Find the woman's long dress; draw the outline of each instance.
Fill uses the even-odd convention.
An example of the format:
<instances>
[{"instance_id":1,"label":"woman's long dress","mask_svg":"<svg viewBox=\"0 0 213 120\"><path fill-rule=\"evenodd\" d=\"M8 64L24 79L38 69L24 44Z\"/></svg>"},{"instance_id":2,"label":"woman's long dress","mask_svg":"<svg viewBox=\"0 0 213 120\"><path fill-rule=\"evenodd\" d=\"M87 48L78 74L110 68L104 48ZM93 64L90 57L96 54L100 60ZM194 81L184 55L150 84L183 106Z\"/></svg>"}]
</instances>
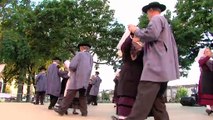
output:
<instances>
[{"instance_id":1,"label":"woman's long dress","mask_svg":"<svg viewBox=\"0 0 213 120\"><path fill-rule=\"evenodd\" d=\"M204 57L199 60L199 65L201 69L201 73L199 82L198 91L198 103L201 105L211 105L212 107L213 103L213 75L212 66L213 68L212 63L213 61L210 61L210 57Z\"/></svg>"},{"instance_id":2,"label":"woman's long dress","mask_svg":"<svg viewBox=\"0 0 213 120\"><path fill-rule=\"evenodd\" d=\"M130 114L132 106L133 106L137 93L137 87L139 83L143 67L143 51L141 50L138 55L136 59L134 60L131 59L131 55L130 53L132 45L132 40L129 35L121 47L122 54L122 58L123 64L121 68L119 79L118 88L117 87L118 92L117 93L118 97L117 110L118 113L116 114L123 116L127 116Z\"/></svg>"}]
</instances>

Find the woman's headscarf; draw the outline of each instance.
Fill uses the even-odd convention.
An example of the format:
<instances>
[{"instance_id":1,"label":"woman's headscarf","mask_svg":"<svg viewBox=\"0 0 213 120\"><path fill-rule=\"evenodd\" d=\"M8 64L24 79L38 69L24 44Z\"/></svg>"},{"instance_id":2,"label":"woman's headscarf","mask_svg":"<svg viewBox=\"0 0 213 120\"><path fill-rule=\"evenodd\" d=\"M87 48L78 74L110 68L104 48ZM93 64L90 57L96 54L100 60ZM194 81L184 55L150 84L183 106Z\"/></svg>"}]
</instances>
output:
<instances>
[{"instance_id":1,"label":"woman's headscarf","mask_svg":"<svg viewBox=\"0 0 213 120\"><path fill-rule=\"evenodd\" d=\"M205 54L204 53L207 48L204 48L200 49L200 50L196 58L195 59L196 63L197 62L201 59L199 58L205 57ZM206 63L206 64L211 71L213 71L213 63L212 56Z\"/></svg>"},{"instance_id":2,"label":"woman's headscarf","mask_svg":"<svg viewBox=\"0 0 213 120\"><path fill-rule=\"evenodd\" d=\"M124 42L129 35L130 35L130 31L127 29L120 40L116 48L118 49L117 54L119 57L122 57L121 47Z\"/></svg>"},{"instance_id":3,"label":"woman's headscarf","mask_svg":"<svg viewBox=\"0 0 213 120\"><path fill-rule=\"evenodd\" d=\"M130 34L131 34L129 30L127 29L120 40L116 48L118 49L117 54L119 57L122 57L122 54L121 47L124 42ZM135 43L133 42L132 44L134 48L132 48L136 50L134 51L136 52L140 51L142 47L142 43L141 42ZM135 54L137 53L134 53L133 57L134 56L133 60L134 59L135 59L137 55Z\"/></svg>"},{"instance_id":4,"label":"woman's headscarf","mask_svg":"<svg viewBox=\"0 0 213 120\"><path fill-rule=\"evenodd\" d=\"M201 48L198 53L197 58L196 56L195 60L197 63L200 59L200 58L204 56L204 53L206 48Z\"/></svg>"},{"instance_id":5,"label":"woman's headscarf","mask_svg":"<svg viewBox=\"0 0 213 120\"><path fill-rule=\"evenodd\" d=\"M130 34L130 31L127 29L120 40L116 48L119 50L120 50L122 45L126 39Z\"/></svg>"}]
</instances>

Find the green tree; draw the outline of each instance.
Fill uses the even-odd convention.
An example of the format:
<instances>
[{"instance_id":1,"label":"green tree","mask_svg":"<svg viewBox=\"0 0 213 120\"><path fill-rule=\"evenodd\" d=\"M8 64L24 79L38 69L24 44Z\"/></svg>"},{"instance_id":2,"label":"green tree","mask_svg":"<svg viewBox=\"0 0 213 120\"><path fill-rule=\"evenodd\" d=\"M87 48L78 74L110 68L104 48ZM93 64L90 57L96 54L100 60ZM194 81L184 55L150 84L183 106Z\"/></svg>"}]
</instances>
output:
<instances>
[{"instance_id":1,"label":"green tree","mask_svg":"<svg viewBox=\"0 0 213 120\"><path fill-rule=\"evenodd\" d=\"M30 0L16 0L14 1L10 1L2 2L0 5L3 6L1 10L1 18L0 25L1 30L0 47L0 61L7 64L7 65L15 67L16 73L12 73L16 78L16 82L18 86L18 101L21 101L23 92L23 84L27 82L28 86L33 83L33 79L38 67L41 65L46 65L53 56L60 56L63 60L73 56L77 50L77 44L83 41L89 42L93 46L91 51L93 55L98 55L98 60L93 62L100 64L116 65L117 58L116 53L116 46L120 37L124 31L124 26L116 21L114 21L114 10L111 10L109 6L109 1L105 0L94 0L90 1L80 0L76 1L70 0L45 0L37 5L32 4ZM8 76L9 72L5 72L5 76ZM28 93L30 93L29 89L28 87Z\"/></svg>"},{"instance_id":2,"label":"green tree","mask_svg":"<svg viewBox=\"0 0 213 120\"><path fill-rule=\"evenodd\" d=\"M212 28L213 22L213 14L212 16L213 9L212 4L213 6L213 1L205 0L179 0L176 5L176 11L177 17L183 25L183 26L187 27L189 25L194 27L192 28L198 29L201 37L202 35L202 37L208 32L212 32L213 30L213 26Z\"/></svg>"},{"instance_id":3,"label":"green tree","mask_svg":"<svg viewBox=\"0 0 213 120\"><path fill-rule=\"evenodd\" d=\"M147 15L146 14L142 14L138 19L139 19L139 25L138 23L139 28L144 28L148 25L149 21Z\"/></svg>"},{"instance_id":4,"label":"green tree","mask_svg":"<svg viewBox=\"0 0 213 120\"><path fill-rule=\"evenodd\" d=\"M172 21L172 26L174 30L175 37L177 41L178 46L179 50L181 67L184 73L184 67L187 71L188 70L190 65L194 62L194 58L196 57L199 50L199 48L201 48L205 46L212 46L212 40L208 37L210 36L208 33L213 31L213 9L212 4L213 6L213 1L203 0L179 0L176 5L176 9L175 13L177 14Z\"/></svg>"},{"instance_id":5,"label":"green tree","mask_svg":"<svg viewBox=\"0 0 213 120\"><path fill-rule=\"evenodd\" d=\"M63 58L67 58L71 55L72 57L77 49L76 45L84 41L89 42L92 46L92 54L98 56L98 61L94 62L104 61L104 64L108 64L113 65L117 59L116 54L116 46L118 42L124 31L124 26L120 24L116 21L114 21L114 10L110 10L109 1L105 0L92 0L88 1L82 0L75 1L69 0L63 0L59 1L55 0L50 1L48 0L44 0L40 5L36 6L35 11L36 20L32 30L30 33L33 37L33 44L36 45L38 44L42 47L34 48L41 52L46 51L45 56L51 55L56 56L54 55L60 56Z\"/></svg>"},{"instance_id":6,"label":"green tree","mask_svg":"<svg viewBox=\"0 0 213 120\"><path fill-rule=\"evenodd\" d=\"M102 100L105 101L109 101L110 99L110 98L109 94L107 90L103 90L101 93Z\"/></svg>"},{"instance_id":7,"label":"green tree","mask_svg":"<svg viewBox=\"0 0 213 120\"><path fill-rule=\"evenodd\" d=\"M30 13L32 10L29 0L24 0L20 1L13 1L9 2L7 6L2 12L3 18L4 18L1 23L2 27L2 37L0 46L1 50L1 54L2 60L8 64L14 64L17 70L17 84L18 86L17 101L21 101L22 99L23 89L23 85L26 80L27 69L29 65L31 65L33 61L34 56L33 51L29 43L30 39L27 35L28 28L30 24L28 20Z\"/></svg>"}]
</instances>

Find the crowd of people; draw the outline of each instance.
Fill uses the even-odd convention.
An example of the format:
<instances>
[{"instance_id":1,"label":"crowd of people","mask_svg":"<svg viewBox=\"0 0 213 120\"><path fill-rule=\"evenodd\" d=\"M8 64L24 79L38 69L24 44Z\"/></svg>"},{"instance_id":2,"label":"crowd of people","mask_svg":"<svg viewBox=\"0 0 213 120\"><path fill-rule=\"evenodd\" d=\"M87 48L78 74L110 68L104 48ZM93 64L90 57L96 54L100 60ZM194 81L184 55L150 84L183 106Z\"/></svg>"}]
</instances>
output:
<instances>
[{"instance_id":1,"label":"crowd of people","mask_svg":"<svg viewBox=\"0 0 213 120\"><path fill-rule=\"evenodd\" d=\"M139 28L135 25L129 24L127 34L122 39L119 44L119 50L120 48L123 63L120 71L114 79L115 85L113 101L115 104L116 110L116 114L111 117L112 120L145 120L148 116L153 116L155 120L169 120L169 115L166 109L164 94L167 88L167 83L172 80L176 80L180 77L178 55L176 42L170 25L165 17L160 14L166 9L166 6L157 2L152 2L142 8L142 11L147 15L149 22L146 28ZM101 80L99 76L99 72L96 72L90 79L93 63L93 59L89 52L91 46L88 44L79 44L80 51L71 59L68 66L65 65L65 70L60 70L58 66L59 66L61 60L58 58L54 58L52 63L48 68L46 73L43 67L39 69L41 71L36 78L37 84L46 84L47 89L46 94L50 95L50 103L48 109L52 109L60 115L67 114L67 110L72 104L75 98L77 98L77 107L73 107L74 109L73 114L78 114L75 109L80 109L81 115L86 117L88 114L87 105L97 105L97 98ZM206 111L209 116L213 111L213 86L212 82L213 76L212 72L213 68L212 51L208 48L204 48L197 59L201 69L201 74L199 86L198 102L202 105L207 105ZM35 104L39 104L39 100L42 105L45 92L44 90L45 86L38 86L36 92L36 100ZM58 100L58 107L54 107L56 104ZM63 78L62 83L61 78Z\"/></svg>"},{"instance_id":2,"label":"crowd of people","mask_svg":"<svg viewBox=\"0 0 213 120\"><path fill-rule=\"evenodd\" d=\"M59 114L60 115L68 114L67 110L70 108L73 108L73 114L80 114L75 110L78 109L80 110L82 116L87 116L88 112L87 107L88 104L97 105L97 98L99 91L100 84L102 80L99 76L99 72L97 71L94 73L96 74L91 77L90 78L93 65L93 58L89 51L91 46L86 43L82 43L78 45L79 50L74 57L70 60L64 62L64 64L63 69L60 68L61 60L61 59L57 57L53 58L52 62L53 63L49 65L47 71L45 67L40 67L39 69L40 73L36 76L36 90L35 105L41 104L41 105L45 104L43 102L45 94L50 96L50 102L48 108L49 110L53 110ZM90 91L88 91L88 86L92 86L91 87ZM87 96L86 92L90 94Z\"/></svg>"},{"instance_id":3,"label":"crowd of people","mask_svg":"<svg viewBox=\"0 0 213 120\"><path fill-rule=\"evenodd\" d=\"M165 100L163 95L167 88L167 84L169 81L178 79L180 74L179 69L178 56L176 43L171 29L169 23L165 17L160 15L166 8L166 6L157 2L151 2L151 3L143 7L142 10L148 16L149 22L147 28L139 29L136 25L128 24L128 29L130 33L121 45L122 59L124 63L121 69L118 82L117 89L117 100L116 98L117 115L112 117L113 120L145 120L148 116L153 116L155 120L169 120L169 116L166 110Z\"/></svg>"}]
</instances>

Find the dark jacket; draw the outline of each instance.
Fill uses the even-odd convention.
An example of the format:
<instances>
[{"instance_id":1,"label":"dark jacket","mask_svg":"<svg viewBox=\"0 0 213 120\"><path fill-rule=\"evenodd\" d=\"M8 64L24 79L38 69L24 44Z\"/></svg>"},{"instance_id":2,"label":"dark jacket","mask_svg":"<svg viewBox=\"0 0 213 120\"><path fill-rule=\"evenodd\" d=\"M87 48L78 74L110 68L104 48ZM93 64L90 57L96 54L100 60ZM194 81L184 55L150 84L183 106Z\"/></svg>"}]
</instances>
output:
<instances>
[{"instance_id":1,"label":"dark jacket","mask_svg":"<svg viewBox=\"0 0 213 120\"><path fill-rule=\"evenodd\" d=\"M143 65L143 51L141 50L138 55L138 57L134 60L131 59L131 55L130 52L132 44L132 40L129 36L122 45L121 47L122 55L123 64L121 68L120 75L120 77L118 85L118 96L125 96L132 97L136 97L137 91L137 87L139 83L141 74L142 73Z\"/></svg>"}]
</instances>

